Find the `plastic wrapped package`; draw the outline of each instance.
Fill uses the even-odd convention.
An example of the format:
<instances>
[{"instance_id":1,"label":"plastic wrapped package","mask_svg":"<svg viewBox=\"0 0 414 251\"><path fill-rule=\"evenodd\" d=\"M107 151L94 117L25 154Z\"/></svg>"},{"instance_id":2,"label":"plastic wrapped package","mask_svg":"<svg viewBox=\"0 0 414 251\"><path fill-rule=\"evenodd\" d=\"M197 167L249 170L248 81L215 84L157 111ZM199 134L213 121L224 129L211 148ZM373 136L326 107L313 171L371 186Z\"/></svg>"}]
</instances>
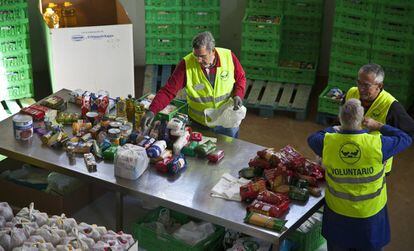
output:
<instances>
[{"instance_id":1,"label":"plastic wrapped package","mask_svg":"<svg viewBox=\"0 0 414 251\"><path fill-rule=\"evenodd\" d=\"M5 226L6 222L5 218L2 216L0 216L0 228L3 228Z\"/></svg>"},{"instance_id":2,"label":"plastic wrapped package","mask_svg":"<svg viewBox=\"0 0 414 251\"><path fill-rule=\"evenodd\" d=\"M60 229L64 230L67 234L71 233L72 229L77 228L78 225L75 219L71 218L66 218L65 214L63 214L60 216L55 215L49 218L49 223L48 221L49 226L56 226Z\"/></svg>"},{"instance_id":3,"label":"plastic wrapped package","mask_svg":"<svg viewBox=\"0 0 414 251\"><path fill-rule=\"evenodd\" d=\"M208 108L204 110L205 120L205 124L209 127L221 126L225 128L232 128L239 127L240 123L245 117L247 111L246 107L242 106L237 110L234 110L234 103L231 97L227 102L217 109L213 108Z\"/></svg>"},{"instance_id":4,"label":"plastic wrapped package","mask_svg":"<svg viewBox=\"0 0 414 251\"><path fill-rule=\"evenodd\" d=\"M48 187L46 188L46 192L59 195L65 195L70 194L75 191L80 187L81 187L83 183L78 179L69 176L54 172L51 172L48 176L47 180L48 182Z\"/></svg>"},{"instance_id":5,"label":"plastic wrapped package","mask_svg":"<svg viewBox=\"0 0 414 251\"><path fill-rule=\"evenodd\" d=\"M215 229L215 227L210 223L205 222L197 223L191 221L183 225L173 233L173 236L177 239L179 239L192 246L196 245L199 242L205 239L209 236L214 233Z\"/></svg>"},{"instance_id":6,"label":"plastic wrapped package","mask_svg":"<svg viewBox=\"0 0 414 251\"><path fill-rule=\"evenodd\" d=\"M101 237L101 235L97 229L96 224L95 226L87 224L83 222L79 224L78 227L79 232L84 234L86 236L93 239L94 241L98 241Z\"/></svg>"},{"instance_id":7,"label":"plastic wrapped package","mask_svg":"<svg viewBox=\"0 0 414 251\"><path fill-rule=\"evenodd\" d=\"M114 162L114 167L115 175L124 178L134 180L141 176L143 172L148 168L149 160L145 148L138 146L130 144L126 144L119 148Z\"/></svg>"},{"instance_id":8,"label":"plastic wrapped package","mask_svg":"<svg viewBox=\"0 0 414 251\"><path fill-rule=\"evenodd\" d=\"M0 217L3 217L6 222L11 220L14 217L13 212L11 208L7 202L0 202Z\"/></svg>"},{"instance_id":9,"label":"plastic wrapped package","mask_svg":"<svg viewBox=\"0 0 414 251\"><path fill-rule=\"evenodd\" d=\"M39 227L40 227L47 223L48 221L48 215L45 213L43 213L35 209L34 208L34 202L30 203L29 208L25 207L20 210L16 215L16 218L22 218L27 220L30 222L36 222Z\"/></svg>"},{"instance_id":10,"label":"plastic wrapped package","mask_svg":"<svg viewBox=\"0 0 414 251\"><path fill-rule=\"evenodd\" d=\"M27 238L23 229L19 228L14 228L12 229L1 230L0 233L0 246L4 247L4 249L9 250L11 250L16 247L22 246L24 242L25 242Z\"/></svg>"},{"instance_id":11,"label":"plastic wrapped package","mask_svg":"<svg viewBox=\"0 0 414 251\"><path fill-rule=\"evenodd\" d=\"M34 235L38 235L42 237L46 242L49 242L53 244L53 245L57 245L60 243L61 243L62 238L63 237L59 236L58 232L52 229L48 226L47 225L37 229L33 232Z\"/></svg>"}]
</instances>

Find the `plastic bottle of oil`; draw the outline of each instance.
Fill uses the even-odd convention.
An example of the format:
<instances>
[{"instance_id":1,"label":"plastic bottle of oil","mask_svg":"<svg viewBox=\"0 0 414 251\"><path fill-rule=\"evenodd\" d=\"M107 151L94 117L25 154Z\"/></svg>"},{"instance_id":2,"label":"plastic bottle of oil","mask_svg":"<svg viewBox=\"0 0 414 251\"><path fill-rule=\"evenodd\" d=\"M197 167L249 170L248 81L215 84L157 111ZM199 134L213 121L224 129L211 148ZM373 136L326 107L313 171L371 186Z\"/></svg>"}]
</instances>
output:
<instances>
[{"instance_id":1,"label":"plastic bottle of oil","mask_svg":"<svg viewBox=\"0 0 414 251\"><path fill-rule=\"evenodd\" d=\"M49 28L59 28L59 16L54 12L52 8L46 8L46 10L44 14L43 15L45 21Z\"/></svg>"},{"instance_id":2,"label":"plastic bottle of oil","mask_svg":"<svg viewBox=\"0 0 414 251\"><path fill-rule=\"evenodd\" d=\"M56 3L55 3L52 2L48 4L48 8L50 8L58 15L59 19L59 27L63 27L62 13L62 9L60 5Z\"/></svg>"},{"instance_id":3,"label":"plastic bottle of oil","mask_svg":"<svg viewBox=\"0 0 414 251\"><path fill-rule=\"evenodd\" d=\"M63 5L62 14L64 27L73 27L77 26L77 22L76 9L74 8L72 3L68 1L65 1Z\"/></svg>"}]
</instances>

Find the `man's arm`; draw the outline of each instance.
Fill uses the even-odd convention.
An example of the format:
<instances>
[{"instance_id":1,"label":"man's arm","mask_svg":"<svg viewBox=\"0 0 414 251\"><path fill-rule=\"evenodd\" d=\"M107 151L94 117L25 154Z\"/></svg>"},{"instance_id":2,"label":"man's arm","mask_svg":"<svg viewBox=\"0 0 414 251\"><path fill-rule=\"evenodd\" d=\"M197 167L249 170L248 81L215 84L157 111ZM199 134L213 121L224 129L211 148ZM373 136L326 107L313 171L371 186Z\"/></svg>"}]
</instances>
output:
<instances>
[{"instance_id":1,"label":"man's arm","mask_svg":"<svg viewBox=\"0 0 414 251\"><path fill-rule=\"evenodd\" d=\"M325 129L314 133L308 137L307 141L309 146L318 156L322 157L323 147L323 143L325 135L328 131L330 133L335 132L335 129L331 127Z\"/></svg>"},{"instance_id":2,"label":"man's arm","mask_svg":"<svg viewBox=\"0 0 414 251\"><path fill-rule=\"evenodd\" d=\"M233 96L239 96L242 100L244 97L246 85L246 79L244 70L241 65L240 62L234 54L232 51L232 58L234 66L234 70L235 84L233 90Z\"/></svg>"},{"instance_id":3,"label":"man's arm","mask_svg":"<svg viewBox=\"0 0 414 251\"><path fill-rule=\"evenodd\" d=\"M387 125L391 125L392 126L398 128L402 130L411 136L412 139L414 139L414 119L411 117L409 115L406 111L404 107L398 102L396 101L392 103L387 115L386 120Z\"/></svg>"},{"instance_id":4,"label":"man's arm","mask_svg":"<svg viewBox=\"0 0 414 251\"><path fill-rule=\"evenodd\" d=\"M149 108L149 110L156 114L160 111L166 107L182 88L184 88L186 81L186 74L185 61L181 60L168 80L164 87L161 88L157 93Z\"/></svg>"},{"instance_id":5,"label":"man's arm","mask_svg":"<svg viewBox=\"0 0 414 251\"><path fill-rule=\"evenodd\" d=\"M383 161L384 161L397 154L404 150L410 146L412 142L412 139L408 134L401 130L397 128L393 127L389 125L384 125L380 128L382 145Z\"/></svg>"}]
</instances>

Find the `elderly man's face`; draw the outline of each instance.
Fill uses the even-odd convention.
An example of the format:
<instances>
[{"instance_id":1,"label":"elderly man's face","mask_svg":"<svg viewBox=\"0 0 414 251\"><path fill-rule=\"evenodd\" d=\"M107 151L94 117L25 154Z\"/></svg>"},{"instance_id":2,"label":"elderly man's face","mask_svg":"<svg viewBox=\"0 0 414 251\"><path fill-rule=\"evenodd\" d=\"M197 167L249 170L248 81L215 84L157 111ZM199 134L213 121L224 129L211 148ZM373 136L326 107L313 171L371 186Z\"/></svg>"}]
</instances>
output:
<instances>
[{"instance_id":1,"label":"elderly man's face","mask_svg":"<svg viewBox=\"0 0 414 251\"><path fill-rule=\"evenodd\" d=\"M360 100L363 102L373 102L380 92L383 86L383 83L375 83L375 75L373 74L369 74L362 72L358 74L357 86L360 94Z\"/></svg>"},{"instance_id":2,"label":"elderly man's face","mask_svg":"<svg viewBox=\"0 0 414 251\"><path fill-rule=\"evenodd\" d=\"M205 48L207 47L204 46L198 49L193 49L193 54L194 56L201 65L206 68L206 67L210 67L213 62L214 58L214 51L211 51Z\"/></svg>"}]
</instances>

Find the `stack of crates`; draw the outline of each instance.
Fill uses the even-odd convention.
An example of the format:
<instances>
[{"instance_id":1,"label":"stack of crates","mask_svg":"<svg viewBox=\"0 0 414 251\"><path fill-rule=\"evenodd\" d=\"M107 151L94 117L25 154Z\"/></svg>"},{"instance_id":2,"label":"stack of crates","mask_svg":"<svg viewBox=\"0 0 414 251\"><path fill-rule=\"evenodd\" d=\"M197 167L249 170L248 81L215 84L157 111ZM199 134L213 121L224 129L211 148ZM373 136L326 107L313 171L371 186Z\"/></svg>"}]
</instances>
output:
<instances>
[{"instance_id":1,"label":"stack of crates","mask_svg":"<svg viewBox=\"0 0 414 251\"><path fill-rule=\"evenodd\" d=\"M414 2L407 0L394 0L392 1L378 0L378 7L376 15L376 27L373 35L371 57L371 62L382 65L385 71L384 88L394 96L400 102L407 107L413 102L414 88L413 90L414 58Z\"/></svg>"},{"instance_id":2,"label":"stack of crates","mask_svg":"<svg viewBox=\"0 0 414 251\"><path fill-rule=\"evenodd\" d=\"M338 115L340 101L331 99L325 95L335 86L345 92L351 87L356 86L357 73L361 66L370 62L379 64L384 67L385 75L384 83L386 90L396 97L403 105L408 106L412 100L413 90L410 85L412 81L414 48L413 47L414 23L411 18L414 13L414 3L407 0L398 0L394 1L378 0L357 1L351 0L336 0L336 4L329 73L329 81L328 85L319 97L318 112Z\"/></svg>"},{"instance_id":3,"label":"stack of crates","mask_svg":"<svg viewBox=\"0 0 414 251\"><path fill-rule=\"evenodd\" d=\"M322 21L322 16L324 4L324 0L293 0L285 2L282 46L277 80L283 82L312 85L315 83L316 69L319 56Z\"/></svg>"},{"instance_id":4,"label":"stack of crates","mask_svg":"<svg viewBox=\"0 0 414 251\"><path fill-rule=\"evenodd\" d=\"M183 17L182 21L183 25L183 47L182 56L186 55L192 51L192 38L199 33L206 31L210 31L216 40L216 44L219 44L220 36L220 0L183 0Z\"/></svg>"},{"instance_id":5,"label":"stack of crates","mask_svg":"<svg viewBox=\"0 0 414 251\"><path fill-rule=\"evenodd\" d=\"M8 100L24 98L33 96L33 86L30 49L29 32L28 7L26 0L0 0L0 100Z\"/></svg>"},{"instance_id":6,"label":"stack of crates","mask_svg":"<svg viewBox=\"0 0 414 251\"><path fill-rule=\"evenodd\" d=\"M157 64L161 65L168 64L177 64L181 58L189 53L192 49L191 40L197 34L204 31L211 31L217 42L219 38L220 30L220 0L145 0L146 41L146 64Z\"/></svg>"},{"instance_id":7,"label":"stack of crates","mask_svg":"<svg viewBox=\"0 0 414 251\"><path fill-rule=\"evenodd\" d=\"M251 79L264 80L273 80L276 78L276 74L279 58L283 18L283 10L284 0L249 0L248 3L242 25L241 61L247 77Z\"/></svg>"}]
</instances>

